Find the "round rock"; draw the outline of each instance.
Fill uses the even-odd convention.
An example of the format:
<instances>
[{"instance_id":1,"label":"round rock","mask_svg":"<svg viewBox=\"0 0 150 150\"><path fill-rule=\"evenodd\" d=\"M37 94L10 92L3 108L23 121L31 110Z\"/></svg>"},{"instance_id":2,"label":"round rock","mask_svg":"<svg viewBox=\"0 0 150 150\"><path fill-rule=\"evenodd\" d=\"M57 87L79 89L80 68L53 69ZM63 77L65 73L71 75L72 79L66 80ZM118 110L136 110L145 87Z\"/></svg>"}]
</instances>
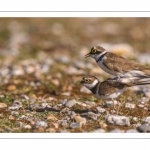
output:
<instances>
[{"instance_id":1,"label":"round rock","mask_svg":"<svg viewBox=\"0 0 150 150\"><path fill-rule=\"evenodd\" d=\"M142 125L137 127L137 130L140 132L145 133L149 133L150 131L150 125L148 124L142 124Z\"/></svg>"},{"instance_id":2,"label":"round rock","mask_svg":"<svg viewBox=\"0 0 150 150\"><path fill-rule=\"evenodd\" d=\"M6 109L7 108L7 104L3 103L0 103L0 110Z\"/></svg>"},{"instance_id":3,"label":"round rock","mask_svg":"<svg viewBox=\"0 0 150 150\"><path fill-rule=\"evenodd\" d=\"M128 117L124 116L112 115L107 115L106 114L105 119L108 124L111 124L123 126L130 126L130 122Z\"/></svg>"},{"instance_id":4,"label":"round rock","mask_svg":"<svg viewBox=\"0 0 150 150\"><path fill-rule=\"evenodd\" d=\"M66 103L66 107L73 107L76 103L76 101L74 100L70 100Z\"/></svg>"}]
</instances>

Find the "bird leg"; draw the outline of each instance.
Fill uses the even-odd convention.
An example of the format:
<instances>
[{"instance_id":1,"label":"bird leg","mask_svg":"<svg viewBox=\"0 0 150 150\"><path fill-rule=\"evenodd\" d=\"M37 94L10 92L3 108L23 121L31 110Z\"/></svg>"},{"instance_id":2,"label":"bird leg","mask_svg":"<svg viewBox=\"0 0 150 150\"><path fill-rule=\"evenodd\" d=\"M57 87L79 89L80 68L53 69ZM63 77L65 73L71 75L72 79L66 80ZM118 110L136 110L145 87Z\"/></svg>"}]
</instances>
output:
<instances>
[{"instance_id":1,"label":"bird leg","mask_svg":"<svg viewBox=\"0 0 150 150\"><path fill-rule=\"evenodd\" d=\"M117 114L118 115L121 104L121 103L116 102L118 103Z\"/></svg>"},{"instance_id":2,"label":"bird leg","mask_svg":"<svg viewBox=\"0 0 150 150\"><path fill-rule=\"evenodd\" d=\"M113 103L113 106L112 115L115 109L115 105L113 97L112 99Z\"/></svg>"}]
</instances>

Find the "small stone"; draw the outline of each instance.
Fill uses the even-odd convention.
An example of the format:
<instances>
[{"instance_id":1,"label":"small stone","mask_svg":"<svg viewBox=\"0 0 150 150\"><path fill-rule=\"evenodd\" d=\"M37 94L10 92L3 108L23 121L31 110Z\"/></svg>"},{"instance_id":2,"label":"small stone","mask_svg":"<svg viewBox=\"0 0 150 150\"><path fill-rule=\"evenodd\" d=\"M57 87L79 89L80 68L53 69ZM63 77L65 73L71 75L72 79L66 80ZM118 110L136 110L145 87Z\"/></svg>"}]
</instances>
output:
<instances>
[{"instance_id":1,"label":"small stone","mask_svg":"<svg viewBox=\"0 0 150 150\"><path fill-rule=\"evenodd\" d=\"M130 122L128 117L115 115L106 115L105 118L106 122L110 124L118 125L123 126L130 126Z\"/></svg>"},{"instance_id":2,"label":"small stone","mask_svg":"<svg viewBox=\"0 0 150 150\"><path fill-rule=\"evenodd\" d=\"M31 125L26 125L22 127L25 129L31 129L32 128Z\"/></svg>"},{"instance_id":3,"label":"small stone","mask_svg":"<svg viewBox=\"0 0 150 150\"><path fill-rule=\"evenodd\" d=\"M19 114L19 112L15 111L11 111L10 115L11 114L13 116L18 116Z\"/></svg>"},{"instance_id":4,"label":"small stone","mask_svg":"<svg viewBox=\"0 0 150 150\"><path fill-rule=\"evenodd\" d=\"M101 121L99 124L101 126L99 127L103 129L107 128L108 125L105 123Z\"/></svg>"},{"instance_id":5,"label":"small stone","mask_svg":"<svg viewBox=\"0 0 150 150\"><path fill-rule=\"evenodd\" d=\"M57 131L53 128L49 128L45 130L47 131L45 132L54 133Z\"/></svg>"},{"instance_id":6,"label":"small stone","mask_svg":"<svg viewBox=\"0 0 150 150\"><path fill-rule=\"evenodd\" d=\"M31 97L29 98L37 99L37 96L35 94L33 94L29 96Z\"/></svg>"},{"instance_id":7,"label":"small stone","mask_svg":"<svg viewBox=\"0 0 150 150\"><path fill-rule=\"evenodd\" d=\"M106 110L103 108L98 106L97 108L96 106L97 111L100 113L104 113Z\"/></svg>"},{"instance_id":8,"label":"small stone","mask_svg":"<svg viewBox=\"0 0 150 150\"><path fill-rule=\"evenodd\" d=\"M58 123L62 125L63 127L67 127L68 125L68 124L67 120L58 120Z\"/></svg>"},{"instance_id":9,"label":"small stone","mask_svg":"<svg viewBox=\"0 0 150 150\"><path fill-rule=\"evenodd\" d=\"M59 103L63 105L65 105L67 101L66 98L65 100L61 100Z\"/></svg>"},{"instance_id":10,"label":"small stone","mask_svg":"<svg viewBox=\"0 0 150 150\"><path fill-rule=\"evenodd\" d=\"M71 123L70 126L70 128L75 129L76 128L80 128L80 123Z\"/></svg>"},{"instance_id":11,"label":"small stone","mask_svg":"<svg viewBox=\"0 0 150 150\"><path fill-rule=\"evenodd\" d=\"M81 61L76 61L74 64L76 68L85 69L86 66L85 63L84 63Z\"/></svg>"},{"instance_id":12,"label":"small stone","mask_svg":"<svg viewBox=\"0 0 150 150\"><path fill-rule=\"evenodd\" d=\"M63 56L59 57L58 61L62 63L69 63L70 62L70 58L66 56Z\"/></svg>"},{"instance_id":13,"label":"small stone","mask_svg":"<svg viewBox=\"0 0 150 150\"><path fill-rule=\"evenodd\" d=\"M125 103L125 108L135 109L133 108L135 108L135 104L129 103Z\"/></svg>"},{"instance_id":14,"label":"small stone","mask_svg":"<svg viewBox=\"0 0 150 150\"><path fill-rule=\"evenodd\" d=\"M80 127L83 127L81 126L86 124L86 118L84 118L80 116L75 116L75 121L80 124Z\"/></svg>"},{"instance_id":15,"label":"small stone","mask_svg":"<svg viewBox=\"0 0 150 150\"><path fill-rule=\"evenodd\" d=\"M138 131L134 129L129 129L131 130L126 130L125 134L126 133L140 133Z\"/></svg>"},{"instance_id":16,"label":"small stone","mask_svg":"<svg viewBox=\"0 0 150 150\"><path fill-rule=\"evenodd\" d=\"M86 112L88 113L83 113L80 115L85 115L93 119L93 120L97 120L98 115L92 112Z\"/></svg>"},{"instance_id":17,"label":"small stone","mask_svg":"<svg viewBox=\"0 0 150 150\"><path fill-rule=\"evenodd\" d=\"M138 118L137 117L133 117L132 120L133 122L137 122L138 120Z\"/></svg>"},{"instance_id":18,"label":"small stone","mask_svg":"<svg viewBox=\"0 0 150 150\"><path fill-rule=\"evenodd\" d=\"M144 108L144 105L143 104L139 104L138 107L140 108Z\"/></svg>"},{"instance_id":19,"label":"small stone","mask_svg":"<svg viewBox=\"0 0 150 150\"><path fill-rule=\"evenodd\" d=\"M113 130L112 130L108 133L122 133L125 132L119 129L115 129Z\"/></svg>"},{"instance_id":20,"label":"small stone","mask_svg":"<svg viewBox=\"0 0 150 150\"><path fill-rule=\"evenodd\" d=\"M149 133L150 131L150 125L148 124L142 124L142 125L137 127L137 130L140 132L145 133Z\"/></svg>"},{"instance_id":21,"label":"small stone","mask_svg":"<svg viewBox=\"0 0 150 150\"><path fill-rule=\"evenodd\" d=\"M48 126L46 122L44 121L37 121L35 125L36 128L42 127L46 128Z\"/></svg>"},{"instance_id":22,"label":"small stone","mask_svg":"<svg viewBox=\"0 0 150 150\"><path fill-rule=\"evenodd\" d=\"M146 92L144 93L146 97L150 98L150 92Z\"/></svg>"},{"instance_id":23,"label":"small stone","mask_svg":"<svg viewBox=\"0 0 150 150\"><path fill-rule=\"evenodd\" d=\"M38 128L38 132L43 133L45 128L41 126Z\"/></svg>"},{"instance_id":24,"label":"small stone","mask_svg":"<svg viewBox=\"0 0 150 150\"><path fill-rule=\"evenodd\" d=\"M71 95L70 92L65 92L60 95L69 96Z\"/></svg>"},{"instance_id":25,"label":"small stone","mask_svg":"<svg viewBox=\"0 0 150 150\"><path fill-rule=\"evenodd\" d=\"M76 101L74 100L70 100L66 103L66 107L73 107L76 103Z\"/></svg>"},{"instance_id":26,"label":"small stone","mask_svg":"<svg viewBox=\"0 0 150 150\"><path fill-rule=\"evenodd\" d=\"M17 106L10 106L9 105L8 110L19 110L19 106L15 105Z\"/></svg>"},{"instance_id":27,"label":"small stone","mask_svg":"<svg viewBox=\"0 0 150 150\"><path fill-rule=\"evenodd\" d=\"M138 101L139 103L144 104L148 102L149 100L149 98L145 97L143 97L139 100Z\"/></svg>"},{"instance_id":28,"label":"small stone","mask_svg":"<svg viewBox=\"0 0 150 150\"><path fill-rule=\"evenodd\" d=\"M150 117L145 117L147 118L144 118L141 120L143 124L150 124Z\"/></svg>"},{"instance_id":29,"label":"small stone","mask_svg":"<svg viewBox=\"0 0 150 150\"><path fill-rule=\"evenodd\" d=\"M71 133L69 131L65 130L61 130L60 133Z\"/></svg>"},{"instance_id":30,"label":"small stone","mask_svg":"<svg viewBox=\"0 0 150 150\"><path fill-rule=\"evenodd\" d=\"M8 119L11 121L15 121L16 119L14 116L10 115Z\"/></svg>"},{"instance_id":31,"label":"small stone","mask_svg":"<svg viewBox=\"0 0 150 150\"><path fill-rule=\"evenodd\" d=\"M16 86L14 85L9 85L7 88L8 91L11 91L16 90Z\"/></svg>"},{"instance_id":32,"label":"small stone","mask_svg":"<svg viewBox=\"0 0 150 150\"><path fill-rule=\"evenodd\" d=\"M59 120L52 114L50 114L47 118L47 120L55 121Z\"/></svg>"},{"instance_id":33,"label":"small stone","mask_svg":"<svg viewBox=\"0 0 150 150\"><path fill-rule=\"evenodd\" d=\"M90 94L92 92L90 90L83 86L82 88L81 86L80 92Z\"/></svg>"},{"instance_id":34,"label":"small stone","mask_svg":"<svg viewBox=\"0 0 150 150\"><path fill-rule=\"evenodd\" d=\"M113 105L117 105L118 103L115 99L113 103L113 101L106 101L105 103L105 107L112 107Z\"/></svg>"},{"instance_id":35,"label":"small stone","mask_svg":"<svg viewBox=\"0 0 150 150\"><path fill-rule=\"evenodd\" d=\"M97 129L91 132L92 133L105 133L106 131L105 130L100 128L101 129Z\"/></svg>"},{"instance_id":36,"label":"small stone","mask_svg":"<svg viewBox=\"0 0 150 150\"><path fill-rule=\"evenodd\" d=\"M21 97L27 100L29 100L29 97L27 95L23 94L22 93Z\"/></svg>"},{"instance_id":37,"label":"small stone","mask_svg":"<svg viewBox=\"0 0 150 150\"><path fill-rule=\"evenodd\" d=\"M3 110L7 108L7 104L3 103L0 103L0 110Z\"/></svg>"},{"instance_id":38,"label":"small stone","mask_svg":"<svg viewBox=\"0 0 150 150\"><path fill-rule=\"evenodd\" d=\"M57 130L59 128L59 124L58 123L54 123L52 124Z\"/></svg>"},{"instance_id":39,"label":"small stone","mask_svg":"<svg viewBox=\"0 0 150 150\"><path fill-rule=\"evenodd\" d=\"M4 114L0 113L0 119L3 119L4 118Z\"/></svg>"}]
</instances>

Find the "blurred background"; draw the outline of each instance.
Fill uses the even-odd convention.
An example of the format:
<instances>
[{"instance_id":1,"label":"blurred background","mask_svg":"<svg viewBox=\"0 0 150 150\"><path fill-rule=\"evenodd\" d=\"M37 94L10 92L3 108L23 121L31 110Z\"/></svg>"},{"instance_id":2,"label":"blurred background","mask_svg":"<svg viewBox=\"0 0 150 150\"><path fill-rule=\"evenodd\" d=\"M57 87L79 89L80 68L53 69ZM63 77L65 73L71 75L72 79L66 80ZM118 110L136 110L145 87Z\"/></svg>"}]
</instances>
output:
<instances>
[{"instance_id":1,"label":"blurred background","mask_svg":"<svg viewBox=\"0 0 150 150\"><path fill-rule=\"evenodd\" d=\"M77 83L82 79L83 75L89 74L95 76L101 81L111 77L111 76L100 69L93 58L84 58L85 55L90 52L91 48L98 45L102 46L107 50L137 62L144 65L150 65L150 18L0 18L0 112L0 132L86 132L93 131L102 126L108 131L116 128L116 126L103 124L105 114L98 114L99 105L103 107L103 102L95 97L91 92ZM140 117L140 119L149 115L150 105L143 105L139 104L141 98L144 94L143 100L147 102L150 97L150 91L148 86L142 87L133 87L124 92L119 99L124 102L125 101L132 102L135 109L131 111L127 108L123 108L121 112L126 116ZM92 110L92 116L89 114L90 119L81 118L78 114L84 115L89 109ZM111 112L111 108L109 103L106 103L106 110ZM85 124L84 128L80 128L82 124L77 123L81 121ZM122 129L129 129L133 126L126 127L122 126ZM139 107L135 107L135 103ZM105 109L101 109L105 112Z\"/></svg>"},{"instance_id":2,"label":"blurred background","mask_svg":"<svg viewBox=\"0 0 150 150\"><path fill-rule=\"evenodd\" d=\"M12 91L20 86L25 85L37 86L44 82L44 86L49 87L45 89L60 89L63 91L72 90L72 84L74 84L85 74L89 74L97 76L102 80L109 77L109 75L100 69L92 58L84 58L84 55L88 53L93 46L99 45L104 47L107 51L111 51L128 58L139 62L143 64L149 64L150 62L149 56L150 46L150 18L0 18L0 76L1 84L7 86L0 86L4 90L8 90ZM20 76L19 79L15 76ZM28 90L23 91L27 92Z\"/></svg>"}]
</instances>

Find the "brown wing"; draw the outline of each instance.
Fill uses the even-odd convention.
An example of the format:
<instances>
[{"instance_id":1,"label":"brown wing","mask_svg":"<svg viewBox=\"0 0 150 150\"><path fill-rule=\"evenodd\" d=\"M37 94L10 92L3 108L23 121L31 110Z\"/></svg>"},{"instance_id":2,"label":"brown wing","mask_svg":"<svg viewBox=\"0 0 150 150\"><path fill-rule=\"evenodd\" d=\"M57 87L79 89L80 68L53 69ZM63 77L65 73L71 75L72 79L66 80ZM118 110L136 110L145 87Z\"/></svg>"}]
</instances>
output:
<instances>
[{"instance_id":1,"label":"brown wing","mask_svg":"<svg viewBox=\"0 0 150 150\"><path fill-rule=\"evenodd\" d=\"M99 93L102 95L107 95L112 94L118 91L119 90L120 90L126 87L126 85L122 84L121 84L118 82L111 81L105 80L107 81L102 82L99 87Z\"/></svg>"},{"instance_id":2,"label":"brown wing","mask_svg":"<svg viewBox=\"0 0 150 150\"><path fill-rule=\"evenodd\" d=\"M121 56L119 56L113 53L109 52L106 55L107 59L103 59L105 60L103 62L105 66L111 70L113 70L119 72L125 71L136 70L144 71L145 73L150 75L150 67L144 66L141 65L133 62Z\"/></svg>"}]
</instances>

